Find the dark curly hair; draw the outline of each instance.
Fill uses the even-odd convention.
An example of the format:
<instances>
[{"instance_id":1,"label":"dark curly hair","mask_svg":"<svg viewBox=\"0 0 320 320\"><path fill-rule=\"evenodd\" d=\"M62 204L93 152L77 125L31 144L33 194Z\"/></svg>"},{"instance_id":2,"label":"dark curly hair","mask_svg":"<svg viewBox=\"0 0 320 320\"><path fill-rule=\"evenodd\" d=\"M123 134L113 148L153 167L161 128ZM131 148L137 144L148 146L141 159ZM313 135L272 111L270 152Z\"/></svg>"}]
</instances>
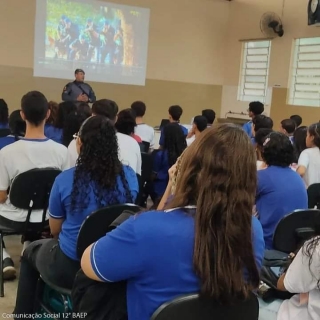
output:
<instances>
[{"instance_id":1,"label":"dark curly hair","mask_svg":"<svg viewBox=\"0 0 320 320\"><path fill-rule=\"evenodd\" d=\"M57 128L63 129L67 118L70 114L75 113L77 110L77 108L75 104L71 101L67 101L60 103L59 106L56 119L54 125Z\"/></svg>"},{"instance_id":2,"label":"dark curly hair","mask_svg":"<svg viewBox=\"0 0 320 320\"><path fill-rule=\"evenodd\" d=\"M296 129L293 136L293 141L295 152L296 162L297 162L302 151L303 151L307 148L306 143L307 132L308 128L305 126L301 126Z\"/></svg>"},{"instance_id":3,"label":"dark curly hair","mask_svg":"<svg viewBox=\"0 0 320 320\"><path fill-rule=\"evenodd\" d=\"M117 120L115 124L115 127L118 132L123 134L130 135L134 133L134 129L136 126L135 118L135 114L133 110L131 109L126 109L119 112Z\"/></svg>"},{"instance_id":4,"label":"dark curly hair","mask_svg":"<svg viewBox=\"0 0 320 320\"><path fill-rule=\"evenodd\" d=\"M126 202L130 203L134 202L125 175L122 165L118 157L118 145L115 130L111 122L106 117L100 116L96 116L87 119L80 129L79 134L82 144L79 156L76 165L73 183L73 188L71 196L71 208L77 212L82 210L87 207L89 199L89 193L93 190L96 202L99 208L103 207L107 205L118 204L120 192L117 186L117 178L119 175L125 191Z\"/></svg>"},{"instance_id":5,"label":"dark curly hair","mask_svg":"<svg viewBox=\"0 0 320 320\"><path fill-rule=\"evenodd\" d=\"M294 161L294 149L292 144L289 138L285 135L279 132L271 132L266 138L263 145L262 156L263 159L269 167L270 166L289 167Z\"/></svg>"},{"instance_id":6,"label":"dark curly hair","mask_svg":"<svg viewBox=\"0 0 320 320\"><path fill-rule=\"evenodd\" d=\"M175 164L178 158L186 148L188 146L187 145L184 133L179 124L175 123L171 123L171 124L166 125L163 130L164 138L163 150L165 150L168 152L169 166L171 166Z\"/></svg>"},{"instance_id":7,"label":"dark curly hair","mask_svg":"<svg viewBox=\"0 0 320 320\"><path fill-rule=\"evenodd\" d=\"M9 117L9 126L11 133L11 134L15 136L16 140L18 140L18 138L25 135L26 129L26 122L22 119L20 114L21 110L16 110L12 112Z\"/></svg>"},{"instance_id":8,"label":"dark curly hair","mask_svg":"<svg viewBox=\"0 0 320 320\"><path fill-rule=\"evenodd\" d=\"M7 104L4 99L0 99L0 123L3 124L8 124L9 112Z\"/></svg>"}]
</instances>

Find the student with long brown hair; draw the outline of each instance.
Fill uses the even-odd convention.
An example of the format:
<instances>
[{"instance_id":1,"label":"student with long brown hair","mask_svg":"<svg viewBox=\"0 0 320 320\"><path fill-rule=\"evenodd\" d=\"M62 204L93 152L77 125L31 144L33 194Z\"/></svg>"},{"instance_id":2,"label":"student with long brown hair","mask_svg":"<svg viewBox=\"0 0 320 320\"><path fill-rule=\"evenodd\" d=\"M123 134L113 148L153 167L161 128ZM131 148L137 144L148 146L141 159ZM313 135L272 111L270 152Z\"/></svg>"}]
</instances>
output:
<instances>
[{"instance_id":1,"label":"student with long brown hair","mask_svg":"<svg viewBox=\"0 0 320 320\"><path fill-rule=\"evenodd\" d=\"M147 320L161 304L183 294L198 292L202 295L220 301L226 305L237 299L246 299L251 291L259 286L259 272L264 252L264 243L262 229L259 222L252 214L256 190L256 157L249 138L241 128L234 125L222 125L205 131L180 157L174 180L175 185L173 198L165 210L146 212L129 219L113 231L86 249L81 262L84 273L92 279L107 282L127 281L127 303L129 320Z\"/></svg>"}]
</instances>

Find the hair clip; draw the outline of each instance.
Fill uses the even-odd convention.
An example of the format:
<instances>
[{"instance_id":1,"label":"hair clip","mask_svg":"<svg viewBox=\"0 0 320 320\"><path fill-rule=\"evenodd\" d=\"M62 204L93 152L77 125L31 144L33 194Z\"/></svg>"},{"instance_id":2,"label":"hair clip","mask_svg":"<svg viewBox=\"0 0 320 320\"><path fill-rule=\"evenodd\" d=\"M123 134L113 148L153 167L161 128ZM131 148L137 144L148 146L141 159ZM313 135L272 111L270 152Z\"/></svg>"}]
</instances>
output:
<instances>
[{"instance_id":1,"label":"hair clip","mask_svg":"<svg viewBox=\"0 0 320 320\"><path fill-rule=\"evenodd\" d=\"M268 138L264 141L263 146L266 146L270 140L270 138Z\"/></svg>"}]
</instances>

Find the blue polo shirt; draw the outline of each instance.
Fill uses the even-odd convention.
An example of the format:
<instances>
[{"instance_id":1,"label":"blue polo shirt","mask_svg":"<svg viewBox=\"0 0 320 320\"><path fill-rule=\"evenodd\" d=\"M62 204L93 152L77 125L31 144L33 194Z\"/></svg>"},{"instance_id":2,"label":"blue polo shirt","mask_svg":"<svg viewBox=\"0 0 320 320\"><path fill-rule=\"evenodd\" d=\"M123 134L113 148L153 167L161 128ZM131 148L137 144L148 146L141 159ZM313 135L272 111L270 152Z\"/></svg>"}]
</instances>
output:
<instances>
[{"instance_id":1,"label":"blue polo shirt","mask_svg":"<svg viewBox=\"0 0 320 320\"><path fill-rule=\"evenodd\" d=\"M13 143L16 142L16 138L12 135L8 135L8 136L0 138L0 149L4 148L4 147Z\"/></svg>"},{"instance_id":2,"label":"blue polo shirt","mask_svg":"<svg viewBox=\"0 0 320 320\"><path fill-rule=\"evenodd\" d=\"M176 209L168 212L160 211L153 211L139 214L129 219L113 231L109 233L94 244L91 251L91 264L96 274L101 280L114 282L123 280L127 280L127 303L129 320L149 320L154 311L162 304L180 295L185 294L199 292L200 288L200 282L194 271L193 264L193 256L195 231L194 218L182 209ZM258 268L260 269L264 253L264 243L261 225L257 219L253 217L252 223L254 254Z\"/></svg>"},{"instance_id":3,"label":"blue polo shirt","mask_svg":"<svg viewBox=\"0 0 320 320\"><path fill-rule=\"evenodd\" d=\"M284 168L276 166L271 166L263 170L258 170L258 185L256 199L256 207L263 230L266 245L266 249L273 249L273 235L277 225L282 218L293 211L299 209L307 209L308 207L307 190L302 178L294 171L288 167Z\"/></svg>"},{"instance_id":4,"label":"blue polo shirt","mask_svg":"<svg viewBox=\"0 0 320 320\"><path fill-rule=\"evenodd\" d=\"M242 128L243 128L243 129L248 135L251 139L254 138L252 134L252 121L248 121L250 122L245 123Z\"/></svg>"},{"instance_id":5,"label":"blue polo shirt","mask_svg":"<svg viewBox=\"0 0 320 320\"><path fill-rule=\"evenodd\" d=\"M169 180L169 176L168 171L170 168L168 156L168 151L166 150L161 150L156 153L156 154L154 158L153 165L153 172L157 174L157 175L153 182L153 191L156 197L161 197L164 193L166 189Z\"/></svg>"},{"instance_id":6,"label":"blue polo shirt","mask_svg":"<svg viewBox=\"0 0 320 320\"><path fill-rule=\"evenodd\" d=\"M46 124L44 129L44 133L46 137L58 143L62 144L62 141L63 129L57 128L52 125Z\"/></svg>"},{"instance_id":7,"label":"blue polo shirt","mask_svg":"<svg viewBox=\"0 0 320 320\"><path fill-rule=\"evenodd\" d=\"M159 145L162 146L164 145L164 134L163 132L164 128L162 128L161 131L161 133L159 141ZM188 129L185 127L178 123L176 124L179 125L183 132L185 136L186 138L188 134Z\"/></svg>"},{"instance_id":8,"label":"blue polo shirt","mask_svg":"<svg viewBox=\"0 0 320 320\"><path fill-rule=\"evenodd\" d=\"M71 209L71 195L73 187L73 183L75 168L72 168L61 173L56 179L50 194L49 207L49 216L56 219L64 219L59 237L59 242L61 250L69 257L74 260L79 260L76 253L76 245L79 231L82 224L86 217L95 211L100 208L96 202L92 184L87 186L89 190L87 195L88 199L88 206L81 212L73 212ZM123 166L123 168L128 185L131 192L133 203L137 196L139 188L136 173L128 166ZM117 187L118 193L117 195L113 194L112 203L106 199L104 206L126 203L127 201L125 194L125 190L119 175L117 178ZM115 197L117 201L114 201Z\"/></svg>"}]
</instances>

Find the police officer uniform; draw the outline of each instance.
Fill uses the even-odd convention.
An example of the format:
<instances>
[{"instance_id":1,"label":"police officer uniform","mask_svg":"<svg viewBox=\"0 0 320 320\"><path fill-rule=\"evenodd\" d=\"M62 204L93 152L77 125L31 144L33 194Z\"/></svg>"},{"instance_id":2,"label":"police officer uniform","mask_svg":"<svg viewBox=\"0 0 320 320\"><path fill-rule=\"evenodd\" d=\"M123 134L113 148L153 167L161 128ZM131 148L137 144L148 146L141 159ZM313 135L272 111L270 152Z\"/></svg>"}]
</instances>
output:
<instances>
[{"instance_id":1,"label":"police officer uniform","mask_svg":"<svg viewBox=\"0 0 320 320\"><path fill-rule=\"evenodd\" d=\"M64 87L62 94L62 101L73 101L78 103L77 99L79 95L85 94L90 99L86 102L90 103L94 103L96 101L96 97L94 92L91 86L88 84L84 82L80 82L75 80L76 81L70 82ZM74 72L76 73L81 72L85 73L82 69L78 69Z\"/></svg>"}]
</instances>

